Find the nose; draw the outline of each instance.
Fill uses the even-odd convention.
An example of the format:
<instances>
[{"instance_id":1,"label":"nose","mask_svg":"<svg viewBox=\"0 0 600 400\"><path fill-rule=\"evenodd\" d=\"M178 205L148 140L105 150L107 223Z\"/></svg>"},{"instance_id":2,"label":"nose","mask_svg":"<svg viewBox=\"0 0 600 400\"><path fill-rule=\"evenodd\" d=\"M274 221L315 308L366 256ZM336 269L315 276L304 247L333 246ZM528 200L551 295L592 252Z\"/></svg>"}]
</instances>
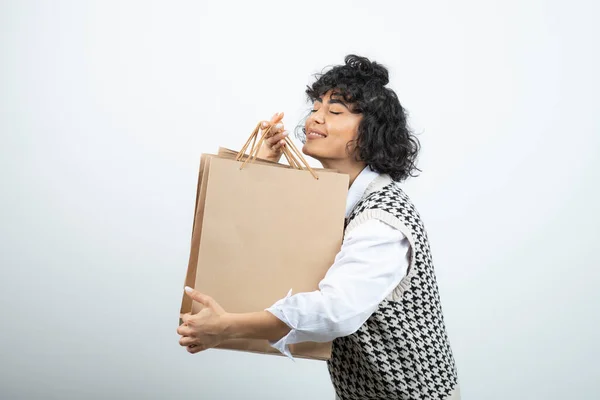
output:
<instances>
[{"instance_id":1,"label":"nose","mask_svg":"<svg viewBox=\"0 0 600 400\"><path fill-rule=\"evenodd\" d=\"M320 109L310 114L309 120L311 120L318 124L323 124L324 122L324 113L323 111L324 107L321 107Z\"/></svg>"}]
</instances>

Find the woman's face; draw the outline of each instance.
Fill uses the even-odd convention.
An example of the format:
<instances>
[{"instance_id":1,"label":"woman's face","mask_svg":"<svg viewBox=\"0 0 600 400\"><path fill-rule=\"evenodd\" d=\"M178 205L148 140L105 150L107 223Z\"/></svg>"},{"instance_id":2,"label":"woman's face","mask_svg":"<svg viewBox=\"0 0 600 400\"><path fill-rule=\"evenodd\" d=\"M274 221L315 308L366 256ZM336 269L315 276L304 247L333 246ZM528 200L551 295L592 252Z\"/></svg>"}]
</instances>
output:
<instances>
[{"instance_id":1,"label":"woman's face","mask_svg":"<svg viewBox=\"0 0 600 400\"><path fill-rule=\"evenodd\" d=\"M350 112L351 105L344 102L342 96L337 95L330 90L314 102L312 111L305 124L306 142L303 148L304 153L320 161L326 168L341 161L349 161L354 160L354 145L349 147L348 143L354 141L357 137L359 124L363 115Z\"/></svg>"}]
</instances>

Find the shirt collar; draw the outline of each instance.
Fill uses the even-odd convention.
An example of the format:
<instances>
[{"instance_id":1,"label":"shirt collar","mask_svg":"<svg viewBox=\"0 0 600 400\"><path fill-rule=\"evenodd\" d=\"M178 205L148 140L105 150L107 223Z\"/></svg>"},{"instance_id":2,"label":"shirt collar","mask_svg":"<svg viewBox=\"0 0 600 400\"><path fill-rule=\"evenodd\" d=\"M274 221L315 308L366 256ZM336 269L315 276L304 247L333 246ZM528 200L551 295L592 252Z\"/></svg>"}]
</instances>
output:
<instances>
[{"instance_id":1,"label":"shirt collar","mask_svg":"<svg viewBox=\"0 0 600 400\"><path fill-rule=\"evenodd\" d=\"M346 204L346 211L345 215L347 219L355 207L362 198L364 194L368 187L379 174L371 169L368 165L361 172L354 181L350 187L348 192Z\"/></svg>"}]
</instances>

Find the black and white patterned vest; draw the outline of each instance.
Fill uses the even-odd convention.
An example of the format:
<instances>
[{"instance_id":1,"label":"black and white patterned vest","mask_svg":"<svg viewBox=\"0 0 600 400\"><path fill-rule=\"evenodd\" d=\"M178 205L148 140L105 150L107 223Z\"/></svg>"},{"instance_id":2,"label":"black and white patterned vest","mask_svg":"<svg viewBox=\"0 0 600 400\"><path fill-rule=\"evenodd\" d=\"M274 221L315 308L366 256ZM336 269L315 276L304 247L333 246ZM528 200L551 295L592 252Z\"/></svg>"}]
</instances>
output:
<instances>
[{"instance_id":1,"label":"black and white patterned vest","mask_svg":"<svg viewBox=\"0 0 600 400\"><path fill-rule=\"evenodd\" d=\"M427 235L417 211L405 193L386 175L380 175L370 186L347 220L345 234L363 222L375 218L399 229L409 240L411 247L411 260L407 275L356 333L333 340L332 358L327 363L338 400L374 400L459 399L458 379L454 360L447 336L442 311Z\"/></svg>"}]
</instances>

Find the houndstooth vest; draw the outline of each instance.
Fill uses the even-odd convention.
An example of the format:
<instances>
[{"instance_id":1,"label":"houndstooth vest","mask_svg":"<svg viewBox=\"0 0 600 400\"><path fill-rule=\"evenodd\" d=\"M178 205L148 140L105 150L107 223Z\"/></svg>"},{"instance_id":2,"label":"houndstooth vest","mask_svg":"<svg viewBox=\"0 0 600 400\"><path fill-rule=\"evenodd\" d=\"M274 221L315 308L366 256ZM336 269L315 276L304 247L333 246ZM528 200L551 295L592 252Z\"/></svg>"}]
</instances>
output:
<instances>
[{"instance_id":1,"label":"houndstooth vest","mask_svg":"<svg viewBox=\"0 0 600 400\"><path fill-rule=\"evenodd\" d=\"M405 193L386 175L380 175L370 186L347 220L345 234L369 219L378 219L398 229L407 237L411 246L411 260L407 275L356 333L348 336L333 340L332 358L327 363L338 400L387 400L460 399L456 368L446 332L427 235L417 211Z\"/></svg>"}]
</instances>

